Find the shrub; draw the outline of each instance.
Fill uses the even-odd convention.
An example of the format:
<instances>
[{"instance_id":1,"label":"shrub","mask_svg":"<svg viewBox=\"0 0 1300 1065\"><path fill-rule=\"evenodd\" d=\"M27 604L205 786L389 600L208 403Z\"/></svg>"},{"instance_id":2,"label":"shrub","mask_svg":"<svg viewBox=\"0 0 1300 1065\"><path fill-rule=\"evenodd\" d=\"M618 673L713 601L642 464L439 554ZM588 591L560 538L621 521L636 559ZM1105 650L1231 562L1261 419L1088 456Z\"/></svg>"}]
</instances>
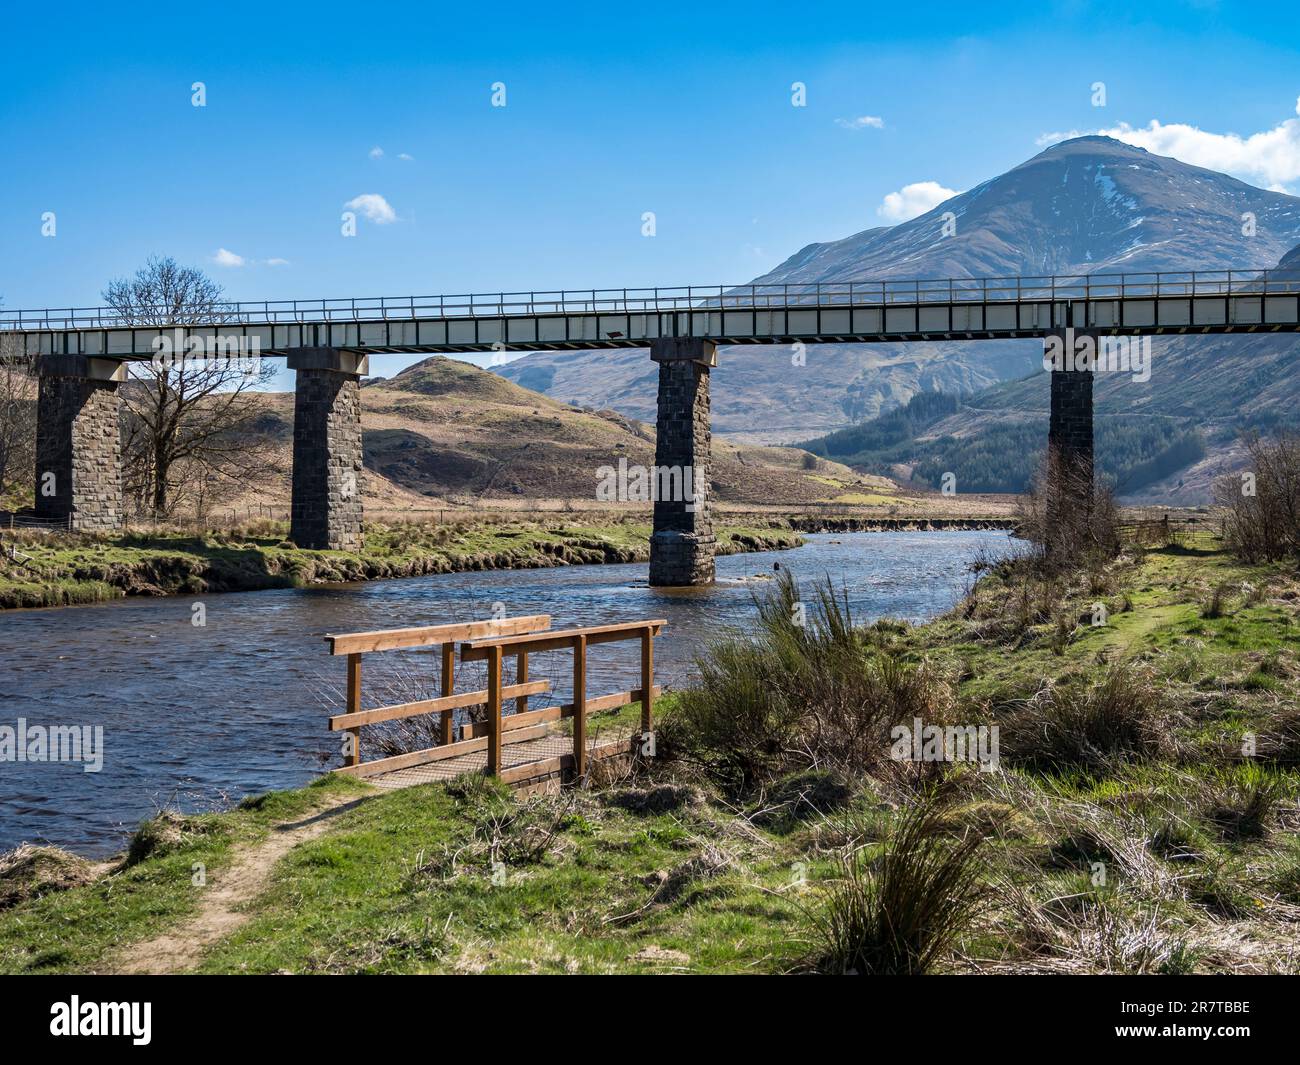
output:
<instances>
[{"instance_id":1,"label":"shrub","mask_svg":"<svg viewBox=\"0 0 1300 1065\"><path fill-rule=\"evenodd\" d=\"M1030 698L1003 707L998 716L1000 746L1003 755L1034 768L1052 771L1068 769L1104 770L1120 759L1153 758L1171 752L1173 745L1172 729L1176 719L1156 678L1147 671L1122 663L1111 666L1100 681L1082 688L1063 685L1047 686Z\"/></svg>"},{"instance_id":2,"label":"shrub","mask_svg":"<svg viewBox=\"0 0 1300 1065\"><path fill-rule=\"evenodd\" d=\"M0 855L0 910L56 892L90 882L94 878L93 865L85 859L55 847L34 845L25 843L12 850Z\"/></svg>"},{"instance_id":3,"label":"shrub","mask_svg":"<svg viewBox=\"0 0 1300 1065\"><path fill-rule=\"evenodd\" d=\"M181 814L175 810L164 808L154 817L141 823L129 840L125 864L128 868L148 859L163 856L193 845L205 836L219 834L225 831L220 822L210 816Z\"/></svg>"},{"instance_id":4,"label":"shrub","mask_svg":"<svg viewBox=\"0 0 1300 1065\"><path fill-rule=\"evenodd\" d=\"M1265 838L1273 823L1275 807L1284 792L1275 773L1253 764L1246 764L1227 770L1222 770L1206 779L1201 803L1203 815L1219 832L1226 841L1232 842Z\"/></svg>"},{"instance_id":5,"label":"shrub","mask_svg":"<svg viewBox=\"0 0 1300 1065\"><path fill-rule=\"evenodd\" d=\"M933 794L910 807L879 846L856 846L841 858L841 876L826 886L822 908L811 915L822 949L818 967L833 973L882 974L924 974L932 971L982 908L988 893L978 874L981 836L969 830L954 841L949 834L948 800Z\"/></svg>"},{"instance_id":6,"label":"shrub","mask_svg":"<svg viewBox=\"0 0 1300 1065\"><path fill-rule=\"evenodd\" d=\"M951 683L928 663L910 664L875 648L869 633L855 625L845 596L827 580L815 588L811 603L802 603L793 577L785 570L769 594L757 600L758 622L752 635L734 633L719 640L698 663L699 685L684 692L660 725L665 749L697 762L727 786L746 788L798 770L816 767L845 770L869 768L888 755L890 727L920 717L928 724L948 723L954 698Z\"/></svg>"},{"instance_id":7,"label":"shrub","mask_svg":"<svg viewBox=\"0 0 1300 1065\"><path fill-rule=\"evenodd\" d=\"M1285 430L1268 439L1252 434L1244 439L1250 462L1253 486L1240 474L1222 478L1215 484L1215 498L1222 510L1222 532L1225 543L1239 558L1249 562L1273 561L1300 555L1300 434Z\"/></svg>"},{"instance_id":8,"label":"shrub","mask_svg":"<svg viewBox=\"0 0 1300 1065\"><path fill-rule=\"evenodd\" d=\"M1091 468L1069 462L1064 457L1049 453L1042 461L1027 492L1019 504L1018 535L1035 545L1038 563L1044 568L1057 571L1088 570L1117 555L1120 547L1118 512L1112 492L1108 487L1095 485Z\"/></svg>"}]
</instances>

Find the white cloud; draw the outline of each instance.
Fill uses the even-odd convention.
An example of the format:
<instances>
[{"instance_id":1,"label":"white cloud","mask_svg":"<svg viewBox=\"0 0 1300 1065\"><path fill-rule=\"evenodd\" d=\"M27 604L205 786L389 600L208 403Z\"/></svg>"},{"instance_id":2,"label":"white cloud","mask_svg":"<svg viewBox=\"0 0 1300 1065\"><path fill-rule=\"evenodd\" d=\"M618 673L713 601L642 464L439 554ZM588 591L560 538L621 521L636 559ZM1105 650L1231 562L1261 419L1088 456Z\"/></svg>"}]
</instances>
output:
<instances>
[{"instance_id":1,"label":"white cloud","mask_svg":"<svg viewBox=\"0 0 1300 1065\"><path fill-rule=\"evenodd\" d=\"M906 185L900 190L886 195L877 210L878 215L892 222L903 222L923 214L948 199L959 194L957 190L949 189L934 181L925 181Z\"/></svg>"},{"instance_id":2,"label":"white cloud","mask_svg":"<svg viewBox=\"0 0 1300 1065\"><path fill-rule=\"evenodd\" d=\"M840 118L835 119L836 124L844 128L854 130L860 130L868 128L881 129L885 126L882 118L878 116L865 115L850 119Z\"/></svg>"},{"instance_id":3,"label":"white cloud","mask_svg":"<svg viewBox=\"0 0 1300 1065\"><path fill-rule=\"evenodd\" d=\"M413 157L409 154L404 152L399 154L398 159L404 161L413 161Z\"/></svg>"},{"instance_id":4,"label":"white cloud","mask_svg":"<svg viewBox=\"0 0 1300 1065\"><path fill-rule=\"evenodd\" d=\"M368 153L370 159L378 159L384 157L384 151L380 146L375 146Z\"/></svg>"},{"instance_id":5,"label":"white cloud","mask_svg":"<svg viewBox=\"0 0 1300 1065\"><path fill-rule=\"evenodd\" d=\"M1186 123L1163 123L1153 118L1146 127L1135 128L1126 123L1107 129L1092 131L1164 156L1171 156L1194 165L1232 174L1269 187L1278 187L1300 178L1300 118L1287 118L1271 129L1246 135L1210 132ZM1037 139L1040 147L1088 134L1082 131L1074 131L1044 134ZM1300 116L1300 99L1296 99L1296 113Z\"/></svg>"},{"instance_id":6,"label":"white cloud","mask_svg":"<svg viewBox=\"0 0 1300 1065\"><path fill-rule=\"evenodd\" d=\"M289 265L289 261L283 258L275 257L264 260L246 258L222 247L212 257L212 261L219 266L231 268L235 268L248 266L253 267L261 265L272 266L280 266Z\"/></svg>"},{"instance_id":7,"label":"white cloud","mask_svg":"<svg viewBox=\"0 0 1300 1065\"><path fill-rule=\"evenodd\" d=\"M357 196L343 205L345 209L361 212L368 220L377 224L388 224L397 220L396 213L383 196L375 193L367 193Z\"/></svg>"}]
</instances>

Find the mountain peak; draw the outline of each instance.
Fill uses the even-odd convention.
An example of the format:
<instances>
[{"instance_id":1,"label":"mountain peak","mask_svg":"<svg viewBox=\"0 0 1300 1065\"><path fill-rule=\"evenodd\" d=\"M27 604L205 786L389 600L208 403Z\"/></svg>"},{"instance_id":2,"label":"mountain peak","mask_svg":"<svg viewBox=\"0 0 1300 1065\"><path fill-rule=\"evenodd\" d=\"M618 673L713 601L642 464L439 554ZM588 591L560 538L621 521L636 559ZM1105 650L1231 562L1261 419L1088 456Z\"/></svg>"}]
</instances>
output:
<instances>
[{"instance_id":1,"label":"mountain peak","mask_svg":"<svg viewBox=\"0 0 1300 1065\"><path fill-rule=\"evenodd\" d=\"M1152 154L1145 149L1108 136L1091 134L1078 136L1063 140L1050 145L1034 158L1040 158L1046 155L1079 154L1088 154L1102 152L1108 154L1127 154L1145 156Z\"/></svg>"},{"instance_id":2,"label":"mountain peak","mask_svg":"<svg viewBox=\"0 0 1300 1065\"><path fill-rule=\"evenodd\" d=\"M1270 268L1300 241L1300 218L1295 198L1257 188L1235 178L1103 136L1089 134L1055 144L1012 169L950 199L925 214L887 229L868 230L840 240L807 247L755 282L759 284L962 277ZM1243 240L1241 219L1249 213L1257 220L1257 236Z\"/></svg>"}]
</instances>

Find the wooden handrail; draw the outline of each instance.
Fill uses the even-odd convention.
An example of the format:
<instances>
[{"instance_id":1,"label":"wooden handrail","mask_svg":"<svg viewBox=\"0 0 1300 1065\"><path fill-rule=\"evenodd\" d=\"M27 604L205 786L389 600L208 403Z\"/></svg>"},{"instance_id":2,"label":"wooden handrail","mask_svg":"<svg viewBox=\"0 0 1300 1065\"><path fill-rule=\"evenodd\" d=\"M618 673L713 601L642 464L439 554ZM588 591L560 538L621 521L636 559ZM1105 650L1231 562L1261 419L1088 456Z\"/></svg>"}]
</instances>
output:
<instances>
[{"instance_id":1,"label":"wooden handrail","mask_svg":"<svg viewBox=\"0 0 1300 1065\"><path fill-rule=\"evenodd\" d=\"M336 655L431 646L499 635L509 635L549 630L551 622L551 615L534 615L479 621L325 636L331 655Z\"/></svg>"},{"instance_id":2,"label":"wooden handrail","mask_svg":"<svg viewBox=\"0 0 1300 1065\"><path fill-rule=\"evenodd\" d=\"M586 726L588 713L624 705L640 695L642 740L652 739L653 701L661 690L653 684L653 639L667 622L663 619L646 620L557 631L497 636L462 642L459 655L463 661L487 660L488 668L488 698L486 722L465 728L466 744L486 740L488 774L500 776L502 735L508 731L569 716L573 719L573 766L576 778L583 779L587 770ZM527 653L571 648L573 652L573 703L515 716L520 719L511 726L502 716L502 702L507 696L501 681L503 654L517 653L523 663ZM586 692L588 646L627 640L641 640L641 688L589 699Z\"/></svg>"},{"instance_id":3,"label":"wooden handrail","mask_svg":"<svg viewBox=\"0 0 1300 1065\"><path fill-rule=\"evenodd\" d=\"M503 729L506 733L515 729L562 719L574 716L576 705L571 702L502 717ZM586 708L588 714L621 707L633 702L642 702L642 689L633 689L587 699ZM488 722L476 722L461 727L462 740L488 735L489 726ZM662 694L662 688L657 685L652 688L652 699ZM504 699L506 690L502 689Z\"/></svg>"},{"instance_id":4,"label":"wooden handrail","mask_svg":"<svg viewBox=\"0 0 1300 1065\"><path fill-rule=\"evenodd\" d=\"M439 713L448 714L453 710L486 704L488 696L487 689L437 698L393 705L367 710L342 713L329 718L329 731L349 730L355 727L415 716ZM542 679L536 681L511 685L502 689L502 698L524 698L529 695L544 693L550 689L550 680Z\"/></svg>"},{"instance_id":5,"label":"wooden handrail","mask_svg":"<svg viewBox=\"0 0 1300 1065\"><path fill-rule=\"evenodd\" d=\"M347 634L330 634L325 637L331 655L347 655L346 713L329 718L330 731L345 730L350 733L345 770L356 773L374 772L378 762L365 766L361 763L361 726L423 714L440 713L443 745L450 745L454 726L452 710L483 703L489 693L481 691L458 696L454 694L454 663L456 642L490 636L508 636L550 629L550 615L530 615L517 617ZM364 653L391 650L437 646L442 648L442 697L363 710L361 703L362 658ZM511 694L524 698L549 689L549 682L513 685ZM522 663L525 678L527 665Z\"/></svg>"},{"instance_id":6,"label":"wooden handrail","mask_svg":"<svg viewBox=\"0 0 1300 1065\"><path fill-rule=\"evenodd\" d=\"M655 619L551 632L551 615L534 615L472 622L325 636L331 655L347 655L347 711L328 718L328 729L352 734L346 764L334 772L365 777L477 752L486 752L486 773L501 777L503 734L512 733L512 742L531 740L545 735L551 722L570 716L573 720L573 767L579 780L586 774L588 759L586 739L588 714L641 702L641 732L644 740L653 726L653 703L662 690L653 683L653 641L667 621ZM441 645L441 696L363 710L361 704L361 666L364 653ZM441 714L439 746L361 763L360 730L364 726L426 714ZM641 640L640 688L589 698L587 694L587 647L632 639ZM568 648L573 649L573 702L529 711L528 697L552 690L549 679L528 680L529 654ZM487 687L473 692L455 694L455 666L458 641L461 661L487 661ZM461 740L455 741L454 710L487 704L486 720L463 726ZM508 654L516 660L514 684L504 684L504 660ZM516 699L516 713L505 718L502 706L507 699ZM510 779L518 778L517 766Z\"/></svg>"},{"instance_id":7,"label":"wooden handrail","mask_svg":"<svg viewBox=\"0 0 1300 1065\"><path fill-rule=\"evenodd\" d=\"M498 647L507 652L523 649L533 652L574 647L580 637L588 646L620 641L638 636L642 630L648 627L652 629L652 635L657 635L666 623L665 619L650 620L580 628L476 639L462 643L460 655L462 661L486 660L490 648Z\"/></svg>"}]
</instances>

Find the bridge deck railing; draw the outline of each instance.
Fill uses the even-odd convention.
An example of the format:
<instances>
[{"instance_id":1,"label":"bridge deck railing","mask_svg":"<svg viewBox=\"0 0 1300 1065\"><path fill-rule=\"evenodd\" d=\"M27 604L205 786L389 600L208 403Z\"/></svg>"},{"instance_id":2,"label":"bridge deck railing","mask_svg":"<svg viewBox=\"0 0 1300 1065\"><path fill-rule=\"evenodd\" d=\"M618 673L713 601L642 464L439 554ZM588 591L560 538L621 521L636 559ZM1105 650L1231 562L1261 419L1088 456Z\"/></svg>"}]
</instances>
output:
<instances>
[{"instance_id":1,"label":"bridge deck railing","mask_svg":"<svg viewBox=\"0 0 1300 1065\"><path fill-rule=\"evenodd\" d=\"M870 307L903 304L991 303L1241 295L1294 294L1300 292L1300 271L1224 271L1200 271L827 282L509 292L482 294L236 302L193 308L138 309L128 313L108 307L79 307L0 311L0 330L33 331L141 327L279 324L591 314L650 314L692 310L763 309L838 306Z\"/></svg>"}]
</instances>

